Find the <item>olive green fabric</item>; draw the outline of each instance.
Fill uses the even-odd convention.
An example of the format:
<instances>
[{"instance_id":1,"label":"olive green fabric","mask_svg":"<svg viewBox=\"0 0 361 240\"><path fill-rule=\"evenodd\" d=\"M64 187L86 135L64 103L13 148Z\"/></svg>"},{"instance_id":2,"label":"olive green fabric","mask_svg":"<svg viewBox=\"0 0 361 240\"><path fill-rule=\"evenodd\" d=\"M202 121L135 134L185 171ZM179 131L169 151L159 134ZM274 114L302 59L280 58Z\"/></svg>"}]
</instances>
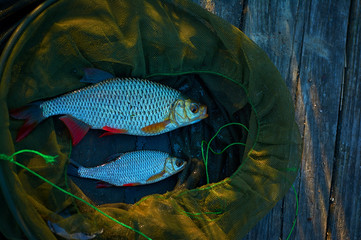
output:
<instances>
[{"instance_id":1,"label":"olive green fabric","mask_svg":"<svg viewBox=\"0 0 361 240\"><path fill-rule=\"evenodd\" d=\"M11 48L1 74L0 97L0 152L9 155L20 149L33 149L48 155L58 155L57 164L47 165L40 156L28 154L19 155L16 159L52 182L91 202L93 201L65 175L71 152L70 136L56 118L47 119L18 144L14 141L17 131L24 122L11 119L8 114L9 110L37 100L53 97L84 86L80 81L85 67L95 67L112 73L120 77L141 77L160 82L181 90L186 94L208 105L209 118L201 122L198 127L186 128L177 133L169 133L172 152L193 159L179 179L174 190L163 194L152 194L133 204L117 203L102 204L97 207L114 218L154 239L240 239L283 197L296 177L301 155L300 135L294 120L294 112L292 100L281 76L264 52L235 27L189 1L143 1L63 0L49 5L29 23ZM8 201L19 213L23 222L19 223L39 239L56 239L48 227L47 221L57 223L69 232L100 233L96 239L143 239L139 234L114 222L83 203L68 196L24 170L7 162L1 162L2 186ZM234 142L244 142L246 146L234 146L219 156L210 153L207 166L211 183L206 185L200 147L202 139L208 141L220 127L231 122L239 122L249 127L248 133L244 128L232 126L224 130L212 148L218 151ZM0 229L8 236L20 236L19 227ZM70 218L59 214L65 209L69 210ZM7 214L1 216L1 223L7 223Z\"/></svg>"}]
</instances>

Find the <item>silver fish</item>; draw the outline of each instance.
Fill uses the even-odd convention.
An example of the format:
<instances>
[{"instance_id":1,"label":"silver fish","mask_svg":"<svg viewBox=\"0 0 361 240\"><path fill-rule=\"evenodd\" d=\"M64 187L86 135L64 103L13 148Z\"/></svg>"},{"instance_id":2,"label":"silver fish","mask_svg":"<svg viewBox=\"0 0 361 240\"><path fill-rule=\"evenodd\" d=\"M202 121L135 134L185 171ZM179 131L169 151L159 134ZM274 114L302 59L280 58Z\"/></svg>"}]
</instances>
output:
<instances>
[{"instance_id":1,"label":"silver fish","mask_svg":"<svg viewBox=\"0 0 361 240\"><path fill-rule=\"evenodd\" d=\"M110 157L111 161L102 165L95 167L84 167L72 161L71 162L73 166L69 165L67 174L79 177L93 179L108 183L114 186L132 186L144 184L148 184L160 181L183 170L187 162L176 157L172 157L167 153L159 151L147 150L141 150L115 155ZM98 187L107 186L99 182Z\"/></svg>"},{"instance_id":2,"label":"silver fish","mask_svg":"<svg viewBox=\"0 0 361 240\"><path fill-rule=\"evenodd\" d=\"M142 79L127 78L125 79L115 78L110 74L97 69L84 69L85 75L82 81L96 83L91 85L46 101L37 101L18 109L10 111L11 116L17 119L25 119L26 121L19 131L16 141L20 141L25 137L36 127L38 123L51 116L58 115L63 115L60 118L68 128L71 134L74 146L85 136L89 129L102 129L106 131L102 136L123 133L131 135L144 136L156 135L170 131L180 127L195 123L207 117L207 107L182 95L179 91L155 82Z\"/></svg>"}]
</instances>

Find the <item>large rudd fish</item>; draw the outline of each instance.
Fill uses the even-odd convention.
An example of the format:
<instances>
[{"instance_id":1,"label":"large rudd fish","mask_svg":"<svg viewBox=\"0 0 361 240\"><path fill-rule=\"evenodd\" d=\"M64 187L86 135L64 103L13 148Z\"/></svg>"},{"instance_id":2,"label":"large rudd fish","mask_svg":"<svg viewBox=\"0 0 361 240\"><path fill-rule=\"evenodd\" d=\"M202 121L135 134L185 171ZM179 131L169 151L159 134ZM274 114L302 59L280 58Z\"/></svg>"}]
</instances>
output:
<instances>
[{"instance_id":1,"label":"large rudd fish","mask_svg":"<svg viewBox=\"0 0 361 240\"><path fill-rule=\"evenodd\" d=\"M42 121L50 116L61 115L60 119L64 122L71 134L74 146L83 138L89 129L102 129L106 131L102 136L123 133L131 135L144 136L156 135L170 131L180 127L195 123L207 117L207 107L182 95L179 91L163 85L143 79L127 78L125 79L115 78L110 74L97 69L85 69L83 82L96 83L89 86L85 87L46 101L37 101L18 109L10 111L11 116L17 119L25 119L26 121L19 131L17 137L16 141L20 141L25 137Z\"/></svg>"},{"instance_id":2,"label":"large rudd fish","mask_svg":"<svg viewBox=\"0 0 361 240\"><path fill-rule=\"evenodd\" d=\"M107 159L111 161L100 166L87 168L80 165L72 161L68 168L68 174L79 177L93 179L108 183L114 186L131 186L154 183L162 180L183 170L186 164L184 160L171 156L167 153L159 151L147 150L141 150L139 151L135 151L122 154L116 154ZM98 187L104 187L105 185L99 182Z\"/></svg>"}]
</instances>

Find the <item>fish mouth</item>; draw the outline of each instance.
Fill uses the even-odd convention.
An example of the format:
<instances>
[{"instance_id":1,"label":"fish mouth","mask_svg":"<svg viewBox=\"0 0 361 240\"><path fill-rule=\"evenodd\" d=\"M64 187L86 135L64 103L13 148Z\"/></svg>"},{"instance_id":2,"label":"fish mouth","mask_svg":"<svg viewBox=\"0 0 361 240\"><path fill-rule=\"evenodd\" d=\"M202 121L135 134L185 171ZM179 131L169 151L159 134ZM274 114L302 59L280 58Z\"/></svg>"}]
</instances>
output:
<instances>
[{"instance_id":1,"label":"fish mouth","mask_svg":"<svg viewBox=\"0 0 361 240\"><path fill-rule=\"evenodd\" d=\"M180 171L181 171L186 167L187 163L187 161L183 161L182 165L179 170Z\"/></svg>"},{"instance_id":2,"label":"fish mouth","mask_svg":"<svg viewBox=\"0 0 361 240\"><path fill-rule=\"evenodd\" d=\"M207 113L207 106L203 105L201 106L200 107L200 111L202 112L198 117L193 119L191 122L192 123L196 123L208 117L209 115Z\"/></svg>"},{"instance_id":3,"label":"fish mouth","mask_svg":"<svg viewBox=\"0 0 361 240\"><path fill-rule=\"evenodd\" d=\"M207 118L209 116L207 112L207 106L203 105L202 104L201 109L202 113L199 117L200 120Z\"/></svg>"},{"instance_id":4,"label":"fish mouth","mask_svg":"<svg viewBox=\"0 0 361 240\"><path fill-rule=\"evenodd\" d=\"M200 119L204 119L208 117L209 116L206 112L203 116L200 116Z\"/></svg>"}]
</instances>

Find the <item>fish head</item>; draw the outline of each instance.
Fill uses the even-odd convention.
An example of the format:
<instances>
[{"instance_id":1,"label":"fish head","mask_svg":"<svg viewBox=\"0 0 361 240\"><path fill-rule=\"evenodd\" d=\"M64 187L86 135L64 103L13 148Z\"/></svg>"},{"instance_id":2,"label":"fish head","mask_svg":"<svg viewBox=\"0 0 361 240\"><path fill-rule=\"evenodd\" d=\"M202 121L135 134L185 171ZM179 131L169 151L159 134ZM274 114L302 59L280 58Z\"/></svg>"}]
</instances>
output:
<instances>
[{"instance_id":1,"label":"fish head","mask_svg":"<svg viewBox=\"0 0 361 240\"><path fill-rule=\"evenodd\" d=\"M179 126L184 126L198 122L208 117L207 110L207 106L199 103L190 99L178 99L175 103L172 112L171 116L173 121Z\"/></svg>"},{"instance_id":2,"label":"fish head","mask_svg":"<svg viewBox=\"0 0 361 240\"><path fill-rule=\"evenodd\" d=\"M170 174L173 174L178 172L184 169L185 166L187 162L184 160L179 158L173 157L169 157L166 159L165 170L166 172Z\"/></svg>"}]
</instances>

